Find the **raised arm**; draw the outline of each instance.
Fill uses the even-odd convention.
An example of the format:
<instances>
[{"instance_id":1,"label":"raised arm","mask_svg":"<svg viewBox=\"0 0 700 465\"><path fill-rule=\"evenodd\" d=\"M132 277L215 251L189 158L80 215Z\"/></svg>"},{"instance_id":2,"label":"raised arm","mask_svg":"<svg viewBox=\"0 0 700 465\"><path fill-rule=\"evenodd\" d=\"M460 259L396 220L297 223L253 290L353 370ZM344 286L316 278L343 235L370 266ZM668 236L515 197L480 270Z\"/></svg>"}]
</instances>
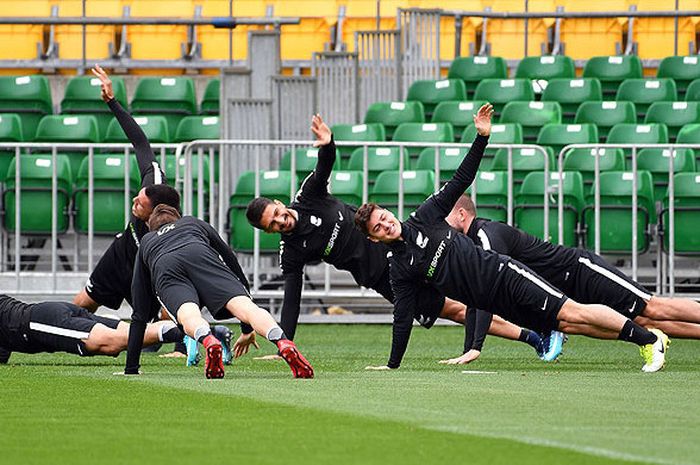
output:
<instances>
[{"instance_id":1,"label":"raised arm","mask_svg":"<svg viewBox=\"0 0 700 465\"><path fill-rule=\"evenodd\" d=\"M315 136L316 140L313 145L319 149L317 161L315 169L305 180L302 185L301 193L311 195L324 195L328 194L328 183L336 158L336 149L330 128L324 123L320 115L316 114L312 119L311 129Z\"/></svg>"},{"instance_id":2,"label":"raised arm","mask_svg":"<svg viewBox=\"0 0 700 465\"><path fill-rule=\"evenodd\" d=\"M151 309L155 307L153 303L154 298L149 269L143 261L141 248L135 260L135 267L132 282L133 312L129 332L126 363L125 374L130 375L134 375L139 374L140 361L140 357L143 346L143 341L147 323L151 320L153 315L150 315Z\"/></svg>"}]
</instances>

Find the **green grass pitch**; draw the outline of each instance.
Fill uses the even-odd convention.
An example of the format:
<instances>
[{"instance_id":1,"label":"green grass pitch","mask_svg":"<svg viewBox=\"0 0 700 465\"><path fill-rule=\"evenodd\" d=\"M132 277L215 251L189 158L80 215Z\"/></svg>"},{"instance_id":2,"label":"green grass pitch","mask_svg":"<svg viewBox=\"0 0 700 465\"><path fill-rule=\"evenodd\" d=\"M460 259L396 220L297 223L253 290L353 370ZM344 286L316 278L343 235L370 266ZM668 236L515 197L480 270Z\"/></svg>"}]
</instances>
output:
<instances>
[{"instance_id":1,"label":"green grass pitch","mask_svg":"<svg viewBox=\"0 0 700 465\"><path fill-rule=\"evenodd\" d=\"M315 380L294 380L284 362L254 361L250 354L229 367L224 380L204 380L203 367L185 368L183 360L163 359L147 353L143 357L144 376L128 379L111 375L123 367L124 356L84 358L55 354L30 355L14 354L9 366L0 366L0 463L5 464L332 464L601 464L624 463L700 464L700 342L673 340L665 372L645 374L640 371L642 362L634 346L616 341L610 343L572 336L559 363L541 363L530 348L522 344L489 337L480 360L465 367L437 365L436 360L458 355L464 333L459 327L437 327L429 331L416 328L402 369L389 372L365 372L365 365L386 363L391 333L389 326L304 325L298 330L297 342L317 370ZM263 347L253 355L273 353L273 346L261 340ZM464 369L497 372L492 374L462 374Z\"/></svg>"}]
</instances>

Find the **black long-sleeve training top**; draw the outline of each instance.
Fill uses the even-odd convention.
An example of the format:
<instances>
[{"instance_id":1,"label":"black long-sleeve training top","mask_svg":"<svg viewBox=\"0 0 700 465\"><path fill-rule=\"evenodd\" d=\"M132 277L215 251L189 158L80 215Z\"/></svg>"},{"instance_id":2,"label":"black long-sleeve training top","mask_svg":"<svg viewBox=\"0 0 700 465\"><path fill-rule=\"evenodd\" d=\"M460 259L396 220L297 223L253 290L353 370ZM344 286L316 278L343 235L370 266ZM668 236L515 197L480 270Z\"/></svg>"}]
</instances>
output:
<instances>
[{"instance_id":1,"label":"black long-sleeve training top","mask_svg":"<svg viewBox=\"0 0 700 465\"><path fill-rule=\"evenodd\" d=\"M282 234L280 244L280 265L284 280L284 299L282 311L282 326L287 336L293 338L300 306L304 266L308 263L324 261L339 269L349 271L358 284L369 288L377 283L385 272L387 266L386 255L389 249L384 245L370 241L354 225L355 206L347 204L331 195L329 188L329 179L336 157L336 149L333 140L328 144L320 147L315 170L305 179L294 200L289 207L299 213L295 227L291 232Z\"/></svg>"},{"instance_id":2,"label":"black long-sleeve training top","mask_svg":"<svg viewBox=\"0 0 700 465\"><path fill-rule=\"evenodd\" d=\"M391 283L395 298L392 346L388 367L398 368L408 345L416 301L417 283L428 283L444 294L468 305L474 305L480 308L489 308L501 260L498 254L485 251L476 245L466 236L451 228L445 219L458 199L473 182L489 138L478 134L469 151L452 178L437 192L429 197L402 225L401 239L388 245L392 253L389 258Z\"/></svg>"},{"instance_id":3,"label":"black long-sleeve training top","mask_svg":"<svg viewBox=\"0 0 700 465\"><path fill-rule=\"evenodd\" d=\"M171 229L165 234L159 234L163 229L148 233L143 237L136 261L132 284L132 291L134 302L134 309L129 334L125 374L138 374L140 355L147 323L156 316L154 312L156 298L151 277L151 271L160 258L173 251L189 245L198 243L210 247L219 254L227 266L246 288L250 288L249 283L232 250L221 238L211 225L194 217L186 216L169 225Z\"/></svg>"}]
</instances>

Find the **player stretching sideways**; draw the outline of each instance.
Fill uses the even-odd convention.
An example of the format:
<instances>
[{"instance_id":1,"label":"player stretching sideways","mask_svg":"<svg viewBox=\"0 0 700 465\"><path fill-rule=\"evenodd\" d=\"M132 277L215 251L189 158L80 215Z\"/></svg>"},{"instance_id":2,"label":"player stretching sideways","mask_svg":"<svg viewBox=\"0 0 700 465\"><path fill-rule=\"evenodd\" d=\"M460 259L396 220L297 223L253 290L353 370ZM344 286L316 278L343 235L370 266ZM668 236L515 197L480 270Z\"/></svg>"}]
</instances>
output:
<instances>
[{"instance_id":1,"label":"player stretching sideways","mask_svg":"<svg viewBox=\"0 0 700 465\"><path fill-rule=\"evenodd\" d=\"M388 365L378 369L398 368L407 346L410 335L415 302L415 283L426 281L446 296L484 310L498 314L508 320L536 330L549 331L575 324L587 335L596 336L600 331L617 333L620 339L642 346L650 346L645 351L643 372L659 371L664 365L668 338L659 330L649 331L604 305L582 305L569 298L520 262L477 246L465 235L451 228L445 219L458 199L473 181L490 135L493 107L486 103L473 118L478 134L467 155L451 179L437 192L428 198L406 222L402 223L389 211L371 203L358 208L355 219L356 223L372 240L387 243L393 255L389 258L391 284L395 294L392 350Z\"/></svg>"},{"instance_id":2,"label":"player stretching sideways","mask_svg":"<svg viewBox=\"0 0 700 465\"><path fill-rule=\"evenodd\" d=\"M201 307L205 305L215 319L229 318L233 315L258 333L277 345L280 354L289 365L295 378L313 378L313 369L267 311L257 306L252 300L248 292L249 284L232 250L220 237L211 225L194 217L181 218L178 210L166 205L157 205L148 221L151 232L144 236L136 259L132 290L135 305L130 331L125 374L138 374L143 335L147 323L153 316L154 301L159 301L171 318L183 326L185 333L205 346L206 352L205 374L207 378L222 378L224 374L221 342L212 335L209 324L202 318Z\"/></svg>"}]
</instances>

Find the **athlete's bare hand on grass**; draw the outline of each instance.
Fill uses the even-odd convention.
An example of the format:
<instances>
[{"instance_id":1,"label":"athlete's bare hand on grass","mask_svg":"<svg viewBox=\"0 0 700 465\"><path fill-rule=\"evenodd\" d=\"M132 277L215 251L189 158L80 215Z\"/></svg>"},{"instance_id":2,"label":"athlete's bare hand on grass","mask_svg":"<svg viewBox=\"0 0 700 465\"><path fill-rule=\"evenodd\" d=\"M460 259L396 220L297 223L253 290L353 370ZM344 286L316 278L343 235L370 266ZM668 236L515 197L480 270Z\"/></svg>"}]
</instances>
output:
<instances>
[{"instance_id":1,"label":"athlete's bare hand on grass","mask_svg":"<svg viewBox=\"0 0 700 465\"><path fill-rule=\"evenodd\" d=\"M383 366L369 366L365 367L365 370L376 371L385 371L392 370L391 368L385 365Z\"/></svg>"},{"instance_id":2,"label":"athlete's bare hand on grass","mask_svg":"<svg viewBox=\"0 0 700 465\"><path fill-rule=\"evenodd\" d=\"M472 349L467 352L460 357L442 360L437 363L450 365L459 364L467 364L478 359L480 355L480 351Z\"/></svg>"},{"instance_id":3,"label":"athlete's bare hand on grass","mask_svg":"<svg viewBox=\"0 0 700 465\"><path fill-rule=\"evenodd\" d=\"M270 361L274 361L283 360L283 359L280 355L274 354L270 354L264 356L254 357L254 360Z\"/></svg>"},{"instance_id":4,"label":"athlete's bare hand on grass","mask_svg":"<svg viewBox=\"0 0 700 465\"><path fill-rule=\"evenodd\" d=\"M247 334L241 334L234 344L233 349L235 359L247 354L252 344L256 349L259 349L259 346L255 338L255 331Z\"/></svg>"},{"instance_id":5,"label":"athlete's bare hand on grass","mask_svg":"<svg viewBox=\"0 0 700 465\"><path fill-rule=\"evenodd\" d=\"M109 77L105 71L97 64L91 70L94 75L100 79L101 83L101 96L104 102L108 102L114 98L114 95L112 87L112 83Z\"/></svg>"},{"instance_id":6,"label":"athlete's bare hand on grass","mask_svg":"<svg viewBox=\"0 0 700 465\"><path fill-rule=\"evenodd\" d=\"M319 147L330 143L332 133L330 129L323 121L320 114L313 115L311 129L317 139L312 146Z\"/></svg>"},{"instance_id":7,"label":"athlete's bare hand on grass","mask_svg":"<svg viewBox=\"0 0 700 465\"><path fill-rule=\"evenodd\" d=\"M473 119L475 127L479 135L485 136L489 136L491 131L491 121L494 111L493 107L489 102L478 109L477 114L473 115Z\"/></svg>"}]
</instances>

